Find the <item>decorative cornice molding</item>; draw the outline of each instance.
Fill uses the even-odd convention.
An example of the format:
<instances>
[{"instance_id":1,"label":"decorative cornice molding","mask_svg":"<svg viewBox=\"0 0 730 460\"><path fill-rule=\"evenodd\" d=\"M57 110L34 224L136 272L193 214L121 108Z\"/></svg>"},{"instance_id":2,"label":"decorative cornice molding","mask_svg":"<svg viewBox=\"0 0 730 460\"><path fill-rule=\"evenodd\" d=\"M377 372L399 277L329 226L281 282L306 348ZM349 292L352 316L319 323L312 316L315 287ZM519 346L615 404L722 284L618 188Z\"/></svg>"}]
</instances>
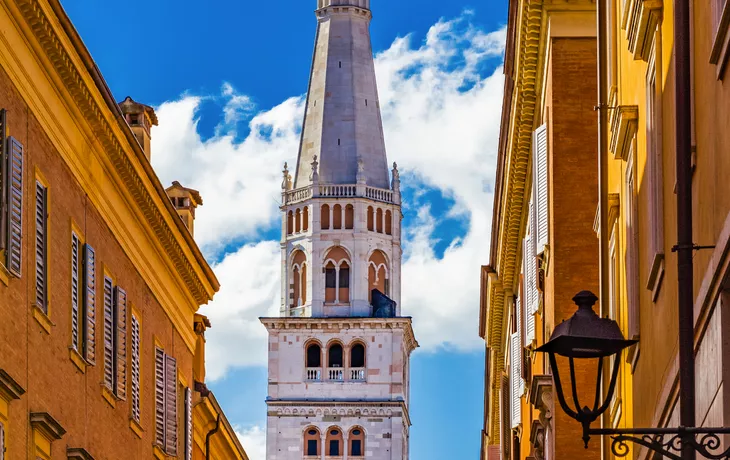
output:
<instances>
[{"instance_id":1,"label":"decorative cornice molding","mask_svg":"<svg viewBox=\"0 0 730 460\"><path fill-rule=\"evenodd\" d=\"M319 329L326 333L328 329L338 328L343 329L400 329L404 331L404 343L409 354L419 346L414 334L412 327L412 319L408 317L382 318L350 317L324 318L316 317L263 317L259 320L269 331L276 330L306 330Z\"/></svg>"},{"instance_id":2,"label":"decorative cornice molding","mask_svg":"<svg viewBox=\"0 0 730 460\"><path fill-rule=\"evenodd\" d=\"M185 238L182 221L179 226L174 223L180 220L168 198L161 199L165 192L160 183L156 194L153 190L158 179L145 170L144 166L136 165L144 155L139 146L131 142L133 135L130 130L130 139L120 139L118 133L130 127L123 126L115 131L104 111L111 111L112 115L119 110L114 101L108 102L109 107L102 107L92 94L95 89L104 94L107 88L90 88L82 75L89 69L80 70L59 37L59 33L39 0L15 0L24 19L79 109L84 114L98 141L103 146L116 173L129 194L138 206L144 219L158 239L162 247L198 304L207 304L218 287L218 283L192 239L186 243L193 255L186 254L179 240ZM205 275L199 274L190 262L191 258L196 259ZM57 0L49 0L52 9L63 11ZM136 156L125 145L130 145L133 152L136 147L140 151L136 162L131 159ZM154 195L160 195L157 202ZM178 226L176 233L172 226Z\"/></svg>"},{"instance_id":3,"label":"decorative cornice molding","mask_svg":"<svg viewBox=\"0 0 730 460\"><path fill-rule=\"evenodd\" d=\"M630 152L632 141L637 132L638 126L638 106L634 105L622 105L616 107L612 118L611 129L610 149L614 156L614 159L626 161Z\"/></svg>"},{"instance_id":4,"label":"decorative cornice molding","mask_svg":"<svg viewBox=\"0 0 730 460\"><path fill-rule=\"evenodd\" d=\"M356 417L385 417L402 416L407 426L411 426L409 411L405 401L302 401L280 400L267 400L266 405L270 407L269 415L280 417L312 417L325 416Z\"/></svg>"},{"instance_id":5,"label":"decorative cornice molding","mask_svg":"<svg viewBox=\"0 0 730 460\"><path fill-rule=\"evenodd\" d=\"M653 42L657 26L661 18L663 6L663 0L624 0L623 10L624 14L622 26L626 31L629 50L635 59L648 60L652 42Z\"/></svg>"},{"instance_id":6,"label":"decorative cornice molding","mask_svg":"<svg viewBox=\"0 0 730 460\"><path fill-rule=\"evenodd\" d=\"M4 369L0 369L0 397L8 401L19 399L25 393L25 389L22 388Z\"/></svg>"},{"instance_id":7,"label":"decorative cornice molding","mask_svg":"<svg viewBox=\"0 0 730 460\"><path fill-rule=\"evenodd\" d=\"M94 457L90 454L83 448L67 448L67 460L94 460Z\"/></svg>"},{"instance_id":8,"label":"decorative cornice molding","mask_svg":"<svg viewBox=\"0 0 730 460\"><path fill-rule=\"evenodd\" d=\"M34 412L30 414L30 423L33 429L39 431L44 436L51 441L55 440L59 440L65 435L66 431L51 415L46 412Z\"/></svg>"}]
</instances>

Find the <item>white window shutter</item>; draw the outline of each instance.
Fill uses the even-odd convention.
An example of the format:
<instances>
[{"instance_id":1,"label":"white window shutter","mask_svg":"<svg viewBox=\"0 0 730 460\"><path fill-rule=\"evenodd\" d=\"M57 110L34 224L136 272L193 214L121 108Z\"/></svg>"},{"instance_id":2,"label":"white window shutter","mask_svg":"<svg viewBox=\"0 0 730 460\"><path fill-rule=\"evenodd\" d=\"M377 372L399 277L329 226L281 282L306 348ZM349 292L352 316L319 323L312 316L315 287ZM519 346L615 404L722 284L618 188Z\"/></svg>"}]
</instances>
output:
<instances>
[{"instance_id":1,"label":"white window shutter","mask_svg":"<svg viewBox=\"0 0 730 460\"><path fill-rule=\"evenodd\" d=\"M164 378L165 382L165 451L168 455L177 456L178 434L177 401L177 371L176 360L169 355L165 355L165 374Z\"/></svg>"},{"instance_id":2,"label":"white window shutter","mask_svg":"<svg viewBox=\"0 0 730 460\"><path fill-rule=\"evenodd\" d=\"M84 247L84 294L85 330L85 344L84 348L86 361L94 365L96 356L96 337L95 331L96 315L95 317L96 309L95 310L96 289L95 252L91 246L87 244Z\"/></svg>"},{"instance_id":3,"label":"white window shutter","mask_svg":"<svg viewBox=\"0 0 730 460\"><path fill-rule=\"evenodd\" d=\"M531 284L534 280L534 273L530 270L531 264L532 252L533 246L531 242L531 236L529 234L523 241L523 289L522 308L525 319L525 345L529 347L535 339L535 320L534 313L535 311L534 304L536 300L531 289Z\"/></svg>"},{"instance_id":4,"label":"white window shutter","mask_svg":"<svg viewBox=\"0 0 730 460\"><path fill-rule=\"evenodd\" d=\"M79 351L80 337L79 317L80 283L79 275L80 261L80 242L76 233L72 232L71 257L71 311L72 341L72 346L74 350Z\"/></svg>"},{"instance_id":5,"label":"white window shutter","mask_svg":"<svg viewBox=\"0 0 730 460\"><path fill-rule=\"evenodd\" d=\"M185 460L192 460L193 440L192 410L192 390L189 388L185 388L185 418L186 422L185 429Z\"/></svg>"},{"instance_id":6,"label":"white window shutter","mask_svg":"<svg viewBox=\"0 0 730 460\"><path fill-rule=\"evenodd\" d=\"M548 199L548 160L547 129L546 125L541 125L533 134L533 185L534 213L535 225L536 231L534 235L534 244L536 248L536 254L541 254L548 243L549 233L548 208L549 204Z\"/></svg>"},{"instance_id":7,"label":"white window shutter","mask_svg":"<svg viewBox=\"0 0 730 460\"><path fill-rule=\"evenodd\" d=\"M511 342L510 359L510 401L511 427L516 428L521 422L521 406L522 378L521 374L522 348L519 333L513 333L510 338Z\"/></svg>"},{"instance_id":8,"label":"white window shutter","mask_svg":"<svg viewBox=\"0 0 730 460\"><path fill-rule=\"evenodd\" d=\"M8 153L8 200L7 206L8 218L7 268L10 273L16 277L20 278L22 273L22 233L23 184L24 168L24 152L23 145L13 137L11 136L7 139Z\"/></svg>"},{"instance_id":9,"label":"white window shutter","mask_svg":"<svg viewBox=\"0 0 730 460\"><path fill-rule=\"evenodd\" d=\"M132 351L131 372L132 417L136 422L140 422L140 338L140 327L139 322L136 316L132 313L131 320L131 347Z\"/></svg>"},{"instance_id":10,"label":"white window shutter","mask_svg":"<svg viewBox=\"0 0 730 460\"><path fill-rule=\"evenodd\" d=\"M114 333L115 329L114 324L114 293L113 282L110 278L106 277L104 279L104 372L104 384L109 390L114 391L115 372L114 359L115 361L114 344Z\"/></svg>"},{"instance_id":11,"label":"white window shutter","mask_svg":"<svg viewBox=\"0 0 730 460\"><path fill-rule=\"evenodd\" d=\"M163 349L157 348L155 350L155 424L156 444L164 449L165 445L165 355Z\"/></svg>"},{"instance_id":12,"label":"white window shutter","mask_svg":"<svg viewBox=\"0 0 730 460\"><path fill-rule=\"evenodd\" d=\"M118 398L122 399L126 399L127 369L127 327L126 323L127 313L127 293L121 288L117 286L115 303L116 305L116 338L115 346L116 356L116 388L115 393Z\"/></svg>"}]
</instances>

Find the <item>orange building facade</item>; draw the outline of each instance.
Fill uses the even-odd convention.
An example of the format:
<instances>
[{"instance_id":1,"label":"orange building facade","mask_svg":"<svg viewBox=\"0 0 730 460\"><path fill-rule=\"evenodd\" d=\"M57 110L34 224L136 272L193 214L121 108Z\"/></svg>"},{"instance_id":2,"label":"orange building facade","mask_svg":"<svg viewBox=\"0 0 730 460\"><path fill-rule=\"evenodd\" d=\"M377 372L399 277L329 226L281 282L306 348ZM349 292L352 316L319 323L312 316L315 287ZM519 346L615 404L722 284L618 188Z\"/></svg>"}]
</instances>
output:
<instances>
[{"instance_id":1,"label":"orange building facade","mask_svg":"<svg viewBox=\"0 0 730 460\"><path fill-rule=\"evenodd\" d=\"M174 204L149 164L151 128L158 123L152 109L128 99L118 106L58 0L1 0L0 5L0 88L2 213L0 227L0 459L145 459L149 458L242 459L247 457L214 397L205 386L205 333L211 323L196 311L218 291L218 281L192 238L191 190L173 186Z\"/></svg>"}]
</instances>

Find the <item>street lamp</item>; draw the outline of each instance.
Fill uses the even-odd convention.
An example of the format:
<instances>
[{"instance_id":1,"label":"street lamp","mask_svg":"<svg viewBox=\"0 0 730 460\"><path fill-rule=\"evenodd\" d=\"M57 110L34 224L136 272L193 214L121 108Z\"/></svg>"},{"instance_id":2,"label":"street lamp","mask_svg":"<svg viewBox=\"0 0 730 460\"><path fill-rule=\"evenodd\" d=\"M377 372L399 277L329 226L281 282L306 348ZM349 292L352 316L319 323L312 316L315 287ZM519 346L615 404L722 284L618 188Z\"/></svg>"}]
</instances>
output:
<instances>
[{"instance_id":1,"label":"street lamp","mask_svg":"<svg viewBox=\"0 0 730 460\"><path fill-rule=\"evenodd\" d=\"M581 291L573 299L579 310L568 320L563 322L556 327L549 341L535 351L548 354L558 400L563 410L572 418L581 423L583 430L583 438L586 449L591 435L609 435L612 439L611 451L617 457L626 457L629 453L628 442L639 444L672 460L683 460L676 452L682 452L683 446L689 445L696 452L709 459L730 460L730 449L720 452L722 444L719 435L730 433L730 428L690 428L620 429L590 428L591 424L599 418L608 408L614 393L620 365L620 356L622 351L636 343L636 340L625 340L617 323L609 318L601 318L594 312L593 307L598 299L591 291ZM592 408L580 405L575 374L575 359L598 359L596 390ZM574 410L566 401L560 376L556 355L569 358L570 380ZM601 401L601 383L603 379L603 360L611 356L615 356L605 400Z\"/></svg>"}]
</instances>

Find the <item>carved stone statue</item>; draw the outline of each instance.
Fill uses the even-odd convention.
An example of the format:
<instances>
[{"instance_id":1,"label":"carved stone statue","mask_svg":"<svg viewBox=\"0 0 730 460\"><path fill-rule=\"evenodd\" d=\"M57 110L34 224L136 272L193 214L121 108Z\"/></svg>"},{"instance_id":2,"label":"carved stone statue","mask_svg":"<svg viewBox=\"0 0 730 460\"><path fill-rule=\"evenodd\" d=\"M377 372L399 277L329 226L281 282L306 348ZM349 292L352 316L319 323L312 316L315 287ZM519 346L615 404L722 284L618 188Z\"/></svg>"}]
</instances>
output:
<instances>
[{"instance_id":1,"label":"carved stone statue","mask_svg":"<svg viewBox=\"0 0 730 460\"><path fill-rule=\"evenodd\" d=\"M310 179L312 183L318 183L319 179L318 166L318 157L315 155L311 164L311 170Z\"/></svg>"},{"instance_id":2,"label":"carved stone statue","mask_svg":"<svg viewBox=\"0 0 730 460\"><path fill-rule=\"evenodd\" d=\"M394 162L393 165L392 174L392 178L391 187L393 191L399 192L400 190L400 181L398 167L396 162Z\"/></svg>"},{"instance_id":3,"label":"carved stone statue","mask_svg":"<svg viewBox=\"0 0 730 460\"><path fill-rule=\"evenodd\" d=\"M283 191L288 191L292 189L292 179L288 169L288 163L285 162L283 172L282 170L283 175L283 179L281 187Z\"/></svg>"}]
</instances>

